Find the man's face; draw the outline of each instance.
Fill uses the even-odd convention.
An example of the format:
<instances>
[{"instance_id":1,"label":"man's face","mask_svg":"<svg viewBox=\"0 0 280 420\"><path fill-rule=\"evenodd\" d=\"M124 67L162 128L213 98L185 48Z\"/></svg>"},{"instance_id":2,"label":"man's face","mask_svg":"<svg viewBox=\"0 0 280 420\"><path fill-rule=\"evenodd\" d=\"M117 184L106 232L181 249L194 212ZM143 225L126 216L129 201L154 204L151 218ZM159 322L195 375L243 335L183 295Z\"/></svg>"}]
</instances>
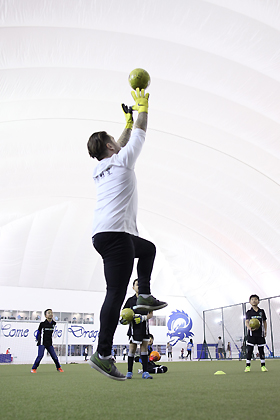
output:
<instances>
[{"instance_id":1,"label":"man's face","mask_svg":"<svg viewBox=\"0 0 280 420\"><path fill-rule=\"evenodd\" d=\"M259 302L258 298L254 297L253 296L250 300L250 304L253 306L258 306Z\"/></svg>"},{"instance_id":2,"label":"man's face","mask_svg":"<svg viewBox=\"0 0 280 420\"><path fill-rule=\"evenodd\" d=\"M139 280L135 281L135 283L133 287L134 291L137 293L138 293L138 289L139 291L138 286L138 281Z\"/></svg>"},{"instance_id":3,"label":"man's face","mask_svg":"<svg viewBox=\"0 0 280 420\"><path fill-rule=\"evenodd\" d=\"M46 317L49 321L50 320L53 318L53 314L52 310L48 310L46 313Z\"/></svg>"}]
</instances>

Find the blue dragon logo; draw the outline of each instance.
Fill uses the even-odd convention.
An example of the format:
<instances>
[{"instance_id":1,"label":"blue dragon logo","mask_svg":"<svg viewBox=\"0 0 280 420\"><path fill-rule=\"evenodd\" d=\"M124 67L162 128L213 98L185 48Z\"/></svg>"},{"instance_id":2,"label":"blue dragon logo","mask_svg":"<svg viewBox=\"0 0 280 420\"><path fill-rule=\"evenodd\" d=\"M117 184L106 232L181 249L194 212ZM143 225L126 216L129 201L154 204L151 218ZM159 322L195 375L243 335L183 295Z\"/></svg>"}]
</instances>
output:
<instances>
[{"instance_id":1,"label":"blue dragon logo","mask_svg":"<svg viewBox=\"0 0 280 420\"><path fill-rule=\"evenodd\" d=\"M187 341L186 339L195 335L190 331L192 327L192 319L188 315L188 314L183 311L176 310L172 312L167 323L167 326L169 331L166 335L170 337L170 343L172 346L176 345L178 341Z\"/></svg>"}]
</instances>

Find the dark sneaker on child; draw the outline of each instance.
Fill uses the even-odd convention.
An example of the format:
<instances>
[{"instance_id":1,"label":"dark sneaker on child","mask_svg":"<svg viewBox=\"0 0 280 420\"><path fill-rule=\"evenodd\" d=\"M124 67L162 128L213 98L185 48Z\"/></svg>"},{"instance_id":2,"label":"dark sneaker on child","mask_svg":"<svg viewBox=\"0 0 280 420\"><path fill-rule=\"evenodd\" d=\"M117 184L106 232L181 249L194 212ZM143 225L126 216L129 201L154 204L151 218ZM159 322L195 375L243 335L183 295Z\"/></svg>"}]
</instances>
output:
<instances>
[{"instance_id":1,"label":"dark sneaker on child","mask_svg":"<svg viewBox=\"0 0 280 420\"><path fill-rule=\"evenodd\" d=\"M120 381L126 380L126 376L119 372L114 363L114 359L113 358L105 359L100 359L97 350L90 358L88 362L90 366L109 378Z\"/></svg>"},{"instance_id":2,"label":"dark sneaker on child","mask_svg":"<svg viewBox=\"0 0 280 420\"><path fill-rule=\"evenodd\" d=\"M165 302L157 300L156 298L151 295L146 298L145 298L140 295L137 299L136 306L133 307L133 310L136 311L143 309L145 309L149 311L152 311L161 309L167 306L168 304Z\"/></svg>"}]
</instances>

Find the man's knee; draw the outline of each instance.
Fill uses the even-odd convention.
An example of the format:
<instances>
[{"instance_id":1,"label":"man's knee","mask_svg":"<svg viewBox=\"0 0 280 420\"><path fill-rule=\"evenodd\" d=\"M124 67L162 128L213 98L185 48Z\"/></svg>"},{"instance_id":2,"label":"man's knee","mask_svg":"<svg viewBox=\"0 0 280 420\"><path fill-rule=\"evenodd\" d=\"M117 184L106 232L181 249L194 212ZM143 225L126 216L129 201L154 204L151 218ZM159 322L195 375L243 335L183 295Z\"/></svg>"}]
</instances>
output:
<instances>
[{"instance_id":1,"label":"man's knee","mask_svg":"<svg viewBox=\"0 0 280 420\"><path fill-rule=\"evenodd\" d=\"M149 251L151 255L155 256L156 254L156 247L152 242L148 241L149 245Z\"/></svg>"},{"instance_id":2,"label":"man's knee","mask_svg":"<svg viewBox=\"0 0 280 420\"><path fill-rule=\"evenodd\" d=\"M135 241L135 238L133 239L135 248L136 248L136 254L141 253L141 254L146 256L149 255L155 257L156 253L156 246L151 241L141 238L137 237Z\"/></svg>"}]
</instances>

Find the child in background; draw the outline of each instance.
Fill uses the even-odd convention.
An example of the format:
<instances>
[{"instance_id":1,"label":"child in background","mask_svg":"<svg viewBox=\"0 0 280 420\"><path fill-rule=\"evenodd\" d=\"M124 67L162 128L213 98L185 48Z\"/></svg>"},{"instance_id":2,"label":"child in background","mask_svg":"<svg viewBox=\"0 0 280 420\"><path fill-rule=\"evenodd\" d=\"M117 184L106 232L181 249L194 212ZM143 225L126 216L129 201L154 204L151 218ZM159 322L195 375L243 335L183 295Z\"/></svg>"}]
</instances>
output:
<instances>
[{"instance_id":1,"label":"child in background","mask_svg":"<svg viewBox=\"0 0 280 420\"><path fill-rule=\"evenodd\" d=\"M149 327L148 320L153 317L153 312L151 312L146 315L135 314L132 322L130 323L127 335L129 336L130 340L128 356L128 371L126 377L128 379L132 379L133 373L133 367L134 359L137 347L137 344L140 344L140 351L143 369L142 379L152 379L147 370L148 358ZM135 291L135 295L129 298L126 302L123 309L128 308L133 308L136 304L138 296L138 279L135 279L133 283L133 290ZM122 323L122 319L120 322Z\"/></svg>"},{"instance_id":2,"label":"child in background","mask_svg":"<svg viewBox=\"0 0 280 420\"><path fill-rule=\"evenodd\" d=\"M191 356L193 345L193 341L191 338L187 345L187 352L186 361L188 358L188 356L190 356L190 360L191 360Z\"/></svg>"},{"instance_id":3,"label":"child in background","mask_svg":"<svg viewBox=\"0 0 280 420\"><path fill-rule=\"evenodd\" d=\"M166 366L161 365L157 364L150 358L150 354L152 353L153 349L153 344L154 338L152 334L149 334L148 353L149 358L148 360L148 364L147 368L149 373L152 374L166 373L168 369ZM141 360L138 355L137 357L136 355L135 360L136 362L140 362L141 364ZM142 373L142 370L138 370L138 373Z\"/></svg>"},{"instance_id":4,"label":"child in background","mask_svg":"<svg viewBox=\"0 0 280 420\"><path fill-rule=\"evenodd\" d=\"M31 369L31 373L36 373L39 365L44 355L45 348L49 352L56 366L58 372L64 372L62 369L52 344L52 336L56 323L53 319L53 314L52 309L46 309L44 312L46 318L45 321L40 323L36 336L37 343L38 349L38 355Z\"/></svg>"},{"instance_id":5,"label":"child in background","mask_svg":"<svg viewBox=\"0 0 280 420\"><path fill-rule=\"evenodd\" d=\"M227 345L228 358L232 358L231 348L231 344L229 341Z\"/></svg>"},{"instance_id":6,"label":"child in background","mask_svg":"<svg viewBox=\"0 0 280 420\"><path fill-rule=\"evenodd\" d=\"M261 362L261 371L266 372L267 370L265 363L265 356L264 349L266 342L265 338L267 333L267 326L266 315L264 310L258 307L259 301L259 296L255 294L250 296L249 301L252 307L246 313L246 319L245 323L248 331L247 338L247 346L246 365L245 372L250 372L252 355L253 355L254 346L257 344ZM254 318L258 319L260 322L260 327L257 329L252 329L249 324L250 319Z\"/></svg>"}]
</instances>

